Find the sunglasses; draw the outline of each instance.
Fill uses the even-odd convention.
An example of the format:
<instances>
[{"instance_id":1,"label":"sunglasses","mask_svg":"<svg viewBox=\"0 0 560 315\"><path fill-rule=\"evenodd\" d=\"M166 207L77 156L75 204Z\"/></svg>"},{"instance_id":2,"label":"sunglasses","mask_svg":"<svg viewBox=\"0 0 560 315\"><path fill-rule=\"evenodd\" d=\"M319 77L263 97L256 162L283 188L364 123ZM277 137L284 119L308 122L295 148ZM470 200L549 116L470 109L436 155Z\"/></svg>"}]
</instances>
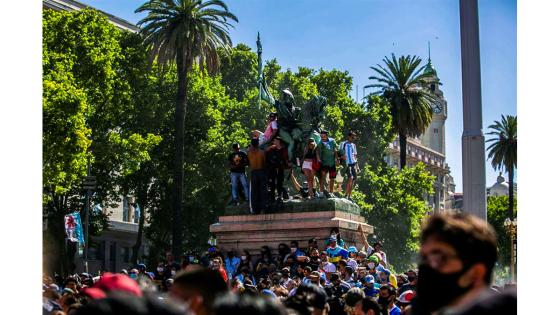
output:
<instances>
[{"instance_id":1,"label":"sunglasses","mask_svg":"<svg viewBox=\"0 0 560 315\"><path fill-rule=\"evenodd\" d=\"M453 259L457 259L458 258L458 254L447 254L441 251L434 251L425 255L421 255L419 261L422 264L426 264L430 266L435 269L438 269L443 266L449 261Z\"/></svg>"}]
</instances>

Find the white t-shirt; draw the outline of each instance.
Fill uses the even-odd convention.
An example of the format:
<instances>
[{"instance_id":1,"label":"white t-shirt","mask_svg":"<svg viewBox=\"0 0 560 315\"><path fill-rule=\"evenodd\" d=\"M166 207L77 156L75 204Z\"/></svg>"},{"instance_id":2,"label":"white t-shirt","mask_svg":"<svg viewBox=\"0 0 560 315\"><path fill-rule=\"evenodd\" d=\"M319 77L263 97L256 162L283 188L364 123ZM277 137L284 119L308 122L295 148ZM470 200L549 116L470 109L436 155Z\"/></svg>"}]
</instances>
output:
<instances>
[{"instance_id":1,"label":"white t-shirt","mask_svg":"<svg viewBox=\"0 0 560 315\"><path fill-rule=\"evenodd\" d=\"M333 263L327 262L322 264L322 269L323 269L325 273L332 273L337 271L336 267Z\"/></svg>"}]
</instances>

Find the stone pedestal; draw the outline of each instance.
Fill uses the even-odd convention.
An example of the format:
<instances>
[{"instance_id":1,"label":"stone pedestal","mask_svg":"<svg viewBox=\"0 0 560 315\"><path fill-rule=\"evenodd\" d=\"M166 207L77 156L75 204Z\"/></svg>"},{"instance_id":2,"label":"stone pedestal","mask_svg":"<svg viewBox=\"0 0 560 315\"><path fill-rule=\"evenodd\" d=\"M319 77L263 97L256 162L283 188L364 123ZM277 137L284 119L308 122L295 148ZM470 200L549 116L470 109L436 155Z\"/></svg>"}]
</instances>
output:
<instances>
[{"instance_id":1,"label":"stone pedestal","mask_svg":"<svg viewBox=\"0 0 560 315\"><path fill-rule=\"evenodd\" d=\"M317 238L320 250L324 248L332 228L338 228L344 241L348 246L355 245L359 248L362 247L358 226L361 225L366 235L373 234L373 227L365 222L365 218L361 216L359 207L345 199L331 198L319 200L307 201L292 200L284 203L284 209L280 212L268 214L250 215L247 210L242 207L231 207L226 209L226 215L220 216L218 222L210 226L210 232L216 234L218 246L223 250L235 249L239 255L246 248L252 255L258 253L263 245L267 245L275 252L280 242L289 245L292 240L297 240L302 248L306 248L310 238Z\"/></svg>"}]
</instances>

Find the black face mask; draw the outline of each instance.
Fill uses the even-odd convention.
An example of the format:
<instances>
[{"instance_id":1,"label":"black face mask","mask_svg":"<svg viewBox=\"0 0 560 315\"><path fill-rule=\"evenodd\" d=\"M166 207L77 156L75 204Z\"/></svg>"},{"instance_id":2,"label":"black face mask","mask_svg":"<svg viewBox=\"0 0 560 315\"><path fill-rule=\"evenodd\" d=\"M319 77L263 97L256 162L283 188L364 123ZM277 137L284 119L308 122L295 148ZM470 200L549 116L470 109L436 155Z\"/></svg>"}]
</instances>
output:
<instances>
[{"instance_id":1,"label":"black face mask","mask_svg":"<svg viewBox=\"0 0 560 315\"><path fill-rule=\"evenodd\" d=\"M378 299L378 302L382 308L386 309L388 307L389 303L389 297L381 297L381 295Z\"/></svg>"},{"instance_id":2,"label":"black face mask","mask_svg":"<svg viewBox=\"0 0 560 315\"><path fill-rule=\"evenodd\" d=\"M408 276L407 278L409 282L413 282L416 278L415 276Z\"/></svg>"},{"instance_id":3,"label":"black face mask","mask_svg":"<svg viewBox=\"0 0 560 315\"><path fill-rule=\"evenodd\" d=\"M471 289L472 284L467 287L461 287L458 283L459 278L465 273L468 268L467 266L462 270L455 273L445 274L439 272L426 264L420 264L419 267L417 283L417 294L419 302L427 311L435 311L448 304Z\"/></svg>"}]
</instances>

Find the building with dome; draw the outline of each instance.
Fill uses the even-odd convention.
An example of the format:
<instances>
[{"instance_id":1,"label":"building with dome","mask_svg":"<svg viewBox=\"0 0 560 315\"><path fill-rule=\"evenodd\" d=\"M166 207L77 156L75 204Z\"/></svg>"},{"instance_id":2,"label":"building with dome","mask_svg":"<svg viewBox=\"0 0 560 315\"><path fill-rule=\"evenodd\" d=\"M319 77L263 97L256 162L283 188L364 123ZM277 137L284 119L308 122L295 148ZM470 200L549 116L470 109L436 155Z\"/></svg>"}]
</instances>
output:
<instances>
[{"instance_id":1,"label":"building with dome","mask_svg":"<svg viewBox=\"0 0 560 315\"><path fill-rule=\"evenodd\" d=\"M430 90L435 94L435 100L432 106L433 113L432 120L429 126L426 130L420 137L407 139L407 165L411 166L421 162L425 164L428 171L436 177L434 185L434 194L425 197L429 205L436 212L453 209L454 205L455 185L448 165L445 160L445 125L448 111L447 102L440 88L441 83L436 70L431 61L431 57L429 52L428 62L423 72L431 75L428 81ZM396 167L400 167L400 159L399 154L400 150L398 136L389 146L387 150L386 162L390 165Z\"/></svg>"},{"instance_id":2,"label":"building with dome","mask_svg":"<svg viewBox=\"0 0 560 315\"><path fill-rule=\"evenodd\" d=\"M500 172L497 178L496 183L494 183L491 187L487 188L487 196L496 196L494 197L503 196L509 196L509 183L507 183L501 172ZM516 185L514 182L514 195L516 195Z\"/></svg>"}]
</instances>

